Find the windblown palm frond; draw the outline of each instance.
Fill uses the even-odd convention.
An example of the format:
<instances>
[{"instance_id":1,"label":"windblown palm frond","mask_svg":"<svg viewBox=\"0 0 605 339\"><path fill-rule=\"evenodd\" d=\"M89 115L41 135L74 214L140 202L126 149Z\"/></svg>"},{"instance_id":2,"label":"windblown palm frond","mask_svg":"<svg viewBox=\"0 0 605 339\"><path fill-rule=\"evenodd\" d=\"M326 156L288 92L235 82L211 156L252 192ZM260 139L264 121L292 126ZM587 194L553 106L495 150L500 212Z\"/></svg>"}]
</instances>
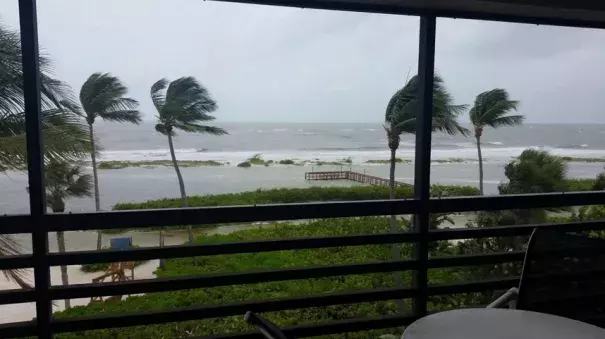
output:
<instances>
[{"instance_id":1,"label":"windblown palm frond","mask_svg":"<svg viewBox=\"0 0 605 339\"><path fill-rule=\"evenodd\" d=\"M0 257L12 256L17 255L23 254L24 249L22 247L16 240L15 238L10 235L0 235ZM16 270L2 270L2 275L8 280L10 280L16 283L22 288L32 288L26 276L26 270L22 269Z\"/></svg>"},{"instance_id":2,"label":"windblown palm frond","mask_svg":"<svg viewBox=\"0 0 605 339\"><path fill-rule=\"evenodd\" d=\"M504 89L497 88L477 95L474 105L469 112L469 116L473 125L477 128L478 127L488 126L496 128L496 127L517 125L522 123L525 118L521 115L506 116L512 111L517 109L519 102L514 100L510 100L508 92Z\"/></svg>"},{"instance_id":3,"label":"windblown palm frond","mask_svg":"<svg viewBox=\"0 0 605 339\"><path fill-rule=\"evenodd\" d=\"M46 159L76 160L90 153L91 147L86 126L78 116L61 109L50 109L42 112L42 130L44 142L44 150ZM14 114L7 114L0 117L0 169L5 170L9 169L20 170L26 168L26 159L27 153L25 129L25 112Z\"/></svg>"},{"instance_id":4,"label":"windblown palm frond","mask_svg":"<svg viewBox=\"0 0 605 339\"><path fill-rule=\"evenodd\" d=\"M83 167L80 165L72 165L66 162L52 160L45 166L45 178L47 202L48 206L55 211L62 211L64 208L64 201L70 197L90 197L92 194L92 176L89 174L83 174Z\"/></svg>"},{"instance_id":5,"label":"windblown palm frond","mask_svg":"<svg viewBox=\"0 0 605 339\"><path fill-rule=\"evenodd\" d=\"M19 34L0 26L0 170L13 169L23 169L25 165L26 148L23 81L22 58ZM90 148L90 143L85 137L83 126L75 117L61 110L61 101L70 102L74 100L69 86L62 82L51 77L52 69L50 60L42 54L40 57L41 101L43 121L43 130L45 141L45 151L47 156L66 158L78 157Z\"/></svg>"},{"instance_id":6,"label":"windblown palm frond","mask_svg":"<svg viewBox=\"0 0 605 339\"><path fill-rule=\"evenodd\" d=\"M0 112L6 114L12 112L18 112L23 110L24 99L23 88L23 78L21 46L19 34L0 25ZM41 104L43 109L56 108L61 100L72 98L72 93L70 87L64 83L51 77L52 71L52 66L50 61L45 55L40 55Z\"/></svg>"},{"instance_id":7,"label":"windblown palm frond","mask_svg":"<svg viewBox=\"0 0 605 339\"><path fill-rule=\"evenodd\" d=\"M418 76L413 76L405 86L394 94L387 105L385 117L385 123L390 126L393 131L397 133L415 133L416 129L416 117L420 114L418 104ZM433 84L433 112L432 127L433 131L441 131L451 134L460 133L465 134L469 132L459 124L457 121L458 116L466 110L467 105L454 105L452 96L446 88L442 78L436 74Z\"/></svg>"},{"instance_id":8,"label":"windblown palm frond","mask_svg":"<svg viewBox=\"0 0 605 339\"><path fill-rule=\"evenodd\" d=\"M217 104L210 96L209 92L194 77L183 77L169 83L166 79L161 79L152 86L150 94L153 102L158 112L158 125L156 125L156 130L161 133L167 135L175 135L174 129L179 129L186 132L208 133L215 135L222 135L228 133L220 128L211 126L201 125L200 122L212 121L216 118L209 114L217 109Z\"/></svg>"},{"instance_id":9,"label":"windblown palm frond","mask_svg":"<svg viewBox=\"0 0 605 339\"><path fill-rule=\"evenodd\" d=\"M95 119L99 117L104 120L122 122L140 123L141 119L141 114L137 109L139 103L135 99L124 97L128 91L127 87L122 84L119 78L113 76L109 73L93 73L82 86L79 97L82 108L81 110L85 113L88 124L94 123Z\"/></svg>"}]
</instances>

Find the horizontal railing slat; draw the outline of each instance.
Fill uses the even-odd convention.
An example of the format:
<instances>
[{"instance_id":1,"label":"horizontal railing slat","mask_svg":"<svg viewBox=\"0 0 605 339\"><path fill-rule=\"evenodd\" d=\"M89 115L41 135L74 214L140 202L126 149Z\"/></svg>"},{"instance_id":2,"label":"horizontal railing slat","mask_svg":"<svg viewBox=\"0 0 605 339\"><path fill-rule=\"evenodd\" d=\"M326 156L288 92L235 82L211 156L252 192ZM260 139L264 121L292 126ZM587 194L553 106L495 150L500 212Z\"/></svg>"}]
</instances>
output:
<instances>
[{"instance_id":1,"label":"horizontal railing slat","mask_svg":"<svg viewBox=\"0 0 605 339\"><path fill-rule=\"evenodd\" d=\"M344 236L303 238L272 240L250 241L195 245L186 245L146 248L136 248L125 250L85 251L49 254L49 264L53 266L62 265L71 265L91 263L145 260L161 258L178 258L200 256L208 256L228 254L252 253L272 251L334 247L347 246L372 245L413 242L419 240L418 234L412 233L386 233L384 234L371 234Z\"/></svg>"},{"instance_id":2,"label":"horizontal railing slat","mask_svg":"<svg viewBox=\"0 0 605 339\"><path fill-rule=\"evenodd\" d=\"M0 324L0 338L6 338L27 337L31 337L35 336L36 332L36 326L34 321L25 321L21 322L16 322L4 324Z\"/></svg>"},{"instance_id":3,"label":"horizontal railing slat","mask_svg":"<svg viewBox=\"0 0 605 339\"><path fill-rule=\"evenodd\" d=\"M499 226L489 227L463 228L435 230L429 232L429 239L432 241L444 240L467 239L493 237L520 236L530 235L535 228L542 228L568 232L576 232L592 230L605 230L605 220L601 221L584 221L560 223L526 224L528 225Z\"/></svg>"},{"instance_id":4,"label":"horizontal railing slat","mask_svg":"<svg viewBox=\"0 0 605 339\"><path fill-rule=\"evenodd\" d=\"M374 200L368 201L311 203L268 205L240 206L208 207L168 209L140 210L119 211L92 213L51 214L47 216L50 231L65 231L88 230L120 228L136 228L187 225L205 225L262 221L274 221L308 219L350 217L372 216L396 214L410 214L419 208L418 202L414 200Z\"/></svg>"},{"instance_id":5,"label":"horizontal railing slat","mask_svg":"<svg viewBox=\"0 0 605 339\"><path fill-rule=\"evenodd\" d=\"M17 269L32 268L34 265L34 260L32 255L14 255L16 256L0 257L0 270L10 270Z\"/></svg>"},{"instance_id":6,"label":"horizontal railing slat","mask_svg":"<svg viewBox=\"0 0 605 339\"><path fill-rule=\"evenodd\" d=\"M82 298L94 296L104 296L159 292L189 289L267 282L329 277L334 276L376 273L411 270L418 269L418 262L413 260L392 261L308 267L274 270L252 271L231 273L200 275L202 276L160 278L121 282L111 282L99 284L78 284L66 286L54 286L49 289L49 296L54 300L76 298Z\"/></svg>"},{"instance_id":7,"label":"horizontal railing slat","mask_svg":"<svg viewBox=\"0 0 605 339\"><path fill-rule=\"evenodd\" d=\"M496 278L479 281L462 282L446 284L430 284L427 290L429 296L446 295L451 294L466 293L479 292L493 290L508 289L512 287L516 287L519 285L520 277L516 276L512 277Z\"/></svg>"},{"instance_id":8,"label":"horizontal railing slat","mask_svg":"<svg viewBox=\"0 0 605 339\"><path fill-rule=\"evenodd\" d=\"M518 261L523 261L525 256L525 251L515 251L513 252L499 252L483 254L458 255L452 256L447 256L431 257L428 261L428 268L444 268L481 265L495 264Z\"/></svg>"},{"instance_id":9,"label":"horizontal railing slat","mask_svg":"<svg viewBox=\"0 0 605 339\"><path fill-rule=\"evenodd\" d=\"M198 224L203 225L244 222L350 217L372 216L398 214L411 214L422 211L433 213L477 211L482 210L490 211L497 210L576 206L595 204L605 204L605 192L583 192L536 194L491 196L452 197L429 200L428 204L420 205L417 200L409 199L356 201L352 202L334 202L268 205L213 207L120 211L93 213L51 214L46 217L51 231L88 230L120 228L134 228Z\"/></svg>"},{"instance_id":10,"label":"horizontal railing slat","mask_svg":"<svg viewBox=\"0 0 605 339\"><path fill-rule=\"evenodd\" d=\"M605 191L583 192L490 196L433 198L426 204L420 205L417 200L409 199L356 201L352 202L334 202L268 205L213 207L119 211L92 213L54 213L44 217L51 231L67 231L121 228L141 228L197 224L204 225L227 223L327 218L373 216L396 214L400 215L421 212L435 213L501 210L591 205L605 204ZM17 227L13 222L19 222L19 227L28 224L30 220L27 216L9 217L0 217L6 225L0 228L0 234L5 229L11 231Z\"/></svg>"},{"instance_id":11,"label":"horizontal railing slat","mask_svg":"<svg viewBox=\"0 0 605 339\"><path fill-rule=\"evenodd\" d=\"M124 313L109 315L101 315L70 319L66 318L55 320L51 326L55 332L79 331L97 329L143 325L150 323L165 323L221 317L243 315L248 311L261 312L269 312L314 307L318 307L342 304L348 304L396 299L411 298L417 291L413 289L404 289L390 288L392 289L371 290L325 294L327 295L306 296L290 298L279 298L267 300L250 301L207 306L199 306L150 312Z\"/></svg>"},{"instance_id":12,"label":"horizontal railing slat","mask_svg":"<svg viewBox=\"0 0 605 339\"><path fill-rule=\"evenodd\" d=\"M10 289L8 290L0 290L0 305L33 302L35 301L35 289Z\"/></svg>"},{"instance_id":13,"label":"horizontal railing slat","mask_svg":"<svg viewBox=\"0 0 605 339\"><path fill-rule=\"evenodd\" d=\"M30 215L2 215L0 218L0 234L8 234L31 233L33 228L31 221L32 220Z\"/></svg>"}]
</instances>

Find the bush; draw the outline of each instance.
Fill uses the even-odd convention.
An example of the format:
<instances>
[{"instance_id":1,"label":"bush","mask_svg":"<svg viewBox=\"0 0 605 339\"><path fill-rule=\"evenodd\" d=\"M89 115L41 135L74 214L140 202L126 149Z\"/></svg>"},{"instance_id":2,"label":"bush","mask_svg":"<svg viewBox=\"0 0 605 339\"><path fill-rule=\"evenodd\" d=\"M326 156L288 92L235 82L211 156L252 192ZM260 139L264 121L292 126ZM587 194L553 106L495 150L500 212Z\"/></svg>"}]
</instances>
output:
<instances>
[{"instance_id":1,"label":"bush","mask_svg":"<svg viewBox=\"0 0 605 339\"><path fill-rule=\"evenodd\" d=\"M605 173L602 173L598 174L595 181L594 182L592 189L596 191L605 189Z\"/></svg>"},{"instance_id":2,"label":"bush","mask_svg":"<svg viewBox=\"0 0 605 339\"><path fill-rule=\"evenodd\" d=\"M171 160L152 160L150 161L104 161L99 163L98 168L101 169L120 169L130 167L149 167L166 166L170 167L174 165ZM217 166L223 166L224 164L220 162L212 160L206 160L202 161L198 160L180 160L177 164L181 167L194 167Z\"/></svg>"},{"instance_id":3,"label":"bush","mask_svg":"<svg viewBox=\"0 0 605 339\"><path fill-rule=\"evenodd\" d=\"M190 207L221 206L290 203L297 203L327 201L349 201L370 200L389 199L389 189L385 186L352 186L350 187L321 187L299 188L282 188L252 191L237 193L199 196L190 196L188 201ZM152 200L141 203L119 203L114 206L113 210L146 209L169 208L178 208L182 206L181 198L167 198L158 200ZM479 194L478 189L470 186L440 185L433 185L431 191L434 196L475 196ZM413 186L396 187L396 197L401 198L413 198Z\"/></svg>"},{"instance_id":4,"label":"bush","mask_svg":"<svg viewBox=\"0 0 605 339\"><path fill-rule=\"evenodd\" d=\"M238 164L237 167L246 168L252 167L251 166L251 164L249 162L245 161L243 162Z\"/></svg>"},{"instance_id":5,"label":"bush","mask_svg":"<svg viewBox=\"0 0 605 339\"><path fill-rule=\"evenodd\" d=\"M265 165L266 163L262 158L260 153L258 154L256 154L252 157L246 161L252 165Z\"/></svg>"},{"instance_id":6,"label":"bush","mask_svg":"<svg viewBox=\"0 0 605 339\"><path fill-rule=\"evenodd\" d=\"M386 159L384 160L369 160L365 161L365 163L370 164L390 164L390 159ZM396 163L411 163L412 161L407 159L397 158L395 160Z\"/></svg>"},{"instance_id":7,"label":"bush","mask_svg":"<svg viewBox=\"0 0 605 339\"><path fill-rule=\"evenodd\" d=\"M281 160L280 159L279 164L286 165L294 165L295 163L295 161L290 159L283 159L285 160Z\"/></svg>"},{"instance_id":8,"label":"bush","mask_svg":"<svg viewBox=\"0 0 605 339\"><path fill-rule=\"evenodd\" d=\"M571 192L576 191L589 191L593 190L593 186L595 185L595 180L593 179L567 179L566 182L567 190Z\"/></svg>"}]
</instances>

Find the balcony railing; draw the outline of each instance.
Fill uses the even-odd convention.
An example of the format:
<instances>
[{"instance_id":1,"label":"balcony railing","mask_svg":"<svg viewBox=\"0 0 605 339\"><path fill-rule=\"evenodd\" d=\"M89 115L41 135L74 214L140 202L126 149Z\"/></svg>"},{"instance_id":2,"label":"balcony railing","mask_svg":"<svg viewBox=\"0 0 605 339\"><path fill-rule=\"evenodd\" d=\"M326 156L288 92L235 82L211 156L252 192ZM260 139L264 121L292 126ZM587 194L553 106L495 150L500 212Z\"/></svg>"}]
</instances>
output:
<instances>
[{"instance_id":1,"label":"balcony railing","mask_svg":"<svg viewBox=\"0 0 605 339\"><path fill-rule=\"evenodd\" d=\"M61 231L92 230L112 227L131 228L178 225L195 223L212 224L233 222L369 216L425 212L436 213L475 210L493 210L587 205L603 203L603 194L599 192L584 193L432 199L422 206L415 200L376 201L225 207L73 214L51 214L44 217L48 232ZM32 290L10 290L0 292L0 304L39 302L37 292L43 290L47 301L75 298L158 292L254 283L398 271L427 271L427 269L521 262L524 257L523 251L429 258L424 262L418 259L307 267L171 278L149 279L115 283L54 286ZM604 222L574 222L570 223L510 226L501 227L435 230L423 235L418 232L393 233L255 241L201 245L171 246L161 248L55 253L46 254L43 269L48 272L48 266L169 258L350 246L402 243L426 244L436 241L492 237L527 236L535 227L552 228L569 231L604 230ZM131 314L106 314L84 318L50 319L46 330L56 333L184 321L209 318L242 315L248 310L265 312L323 306L409 298L425 301L432 296L506 289L518 283L518 276L505 278L440 285L425 284L410 287L370 290L193 307ZM298 337L400 326L408 324L424 314L415 314L344 320L327 323L291 327L285 330ZM0 337L37 335L36 321L0 325ZM32 230L32 216L8 216L3 218L2 234L22 233L26 224ZM33 254L0 259L0 269L31 268L40 269ZM259 336L253 332L224 335L220 338L251 338Z\"/></svg>"},{"instance_id":2,"label":"balcony railing","mask_svg":"<svg viewBox=\"0 0 605 339\"><path fill-rule=\"evenodd\" d=\"M512 252L454 256L429 257L429 243L446 240L529 235L535 226L571 231L604 230L605 223L593 222L440 230L429 231L429 214L434 213L539 208L605 204L605 193L598 192L430 199L431 106L433 77L436 19L434 15L421 17L419 60L420 109L423 113L416 126L415 199L200 208L67 214L46 214L44 200L42 143L40 129L40 107L36 12L35 0L19 0L27 121L28 165L31 215L0 216L0 234L32 233L34 254L0 258L0 269L34 268L35 290L0 290L0 305L36 302L36 320L0 325L0 337L33 336L48 338L57 333L164 323L230 316L242 316L247 311L264 312L343 304L410 298L414 301L412 314L352 319L287 327L286 332L298 337L404 326L427 314L427 299L432 296L506 289L518 283L518 277L437 285L428 284L427 273L429 269L519 262L523 260L524 252ZM98 230L114 228L146 228L160 226L329 218L414 214L413 232L305 238L120 250L48 253L48 232ZM281 269L140 280L116 283L51 286L49 272L51 266L215 255L395 243L414 243L414 256L410 259L402 260ZM124 314L107 314L78 318L54 319L51 313L53 300L169 291L231 285L373 273L410 270L413 274L412 286L243 302ZM258 332L219 335L211 338L259 338ZM324 1L336 9L340 1ZM312 1L316 5L322 1Z\"/></svg>"}]
</instances>

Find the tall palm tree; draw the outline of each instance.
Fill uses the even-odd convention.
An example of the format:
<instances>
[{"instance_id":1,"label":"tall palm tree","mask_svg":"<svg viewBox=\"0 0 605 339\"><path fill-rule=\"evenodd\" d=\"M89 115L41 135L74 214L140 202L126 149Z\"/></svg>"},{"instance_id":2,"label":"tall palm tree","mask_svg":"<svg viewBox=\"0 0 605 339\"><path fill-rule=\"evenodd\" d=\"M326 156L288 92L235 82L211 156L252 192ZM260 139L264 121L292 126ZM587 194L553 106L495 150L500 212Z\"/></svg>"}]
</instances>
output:
<instances>
[{"instance_id":1,"label":"tall palm tree","mask_svg":"<svg viewBox=\"0 0 605 339\"><path fill-rule=\"evenodd\" d=\"M389 189L390 199L395 199L395 176L396 152L400 144L401 134L415 134L416 130L416 119L418 115L418 95L419 91L418 82L418 76L413 76L405 85L393 95L388 104L386 110L384 127L387 135L388 145L391 152L390 159ZM454 99L445 86L443 79L439 76L435 74L433 85L433 107L432 130L444 132L451 134L461 133L465 135L469 132L457 122L458 116L466 109L467 105L457 105L453 104ZM391 215L391 231L396 232L396 217Z\"/></svg>"},{"instance_id":2,"label":"tall palm tree","mask_svg":"<svg viewBox=\"0 0 605 339\"><path fill-rule=\"evenodd\" d=\"M470 119L474 129L478 154L479 166L479 177L480 193L482 196L484 191L483 182L483 161L481 149L481 139L485 126L496 128L503 126L521 125L525 117L521 115L507 115L512 111L517 109L519 102L514 100L510 100L508 92L504 89L497 88L492 90L481 93L476 97L474 105L469 112Z\"/></svg>"},{"instance_id":3,"label":"tall palm tree","mask_svg":"<svg viewBox=\"0 0 605 339\"><path fill-rule=\"evenodd\" d=\"M172 137L176 135L175 129L187 132L205 133L215 135L223 135L228 133L219 127L203 125L201 123L214 120L216 117L209 115L217 109L217 104L211 97L206 88L193 77L182 77L171 82L166 79L161 79L151 86L151 99L157 111L157 123L155 127L156 131L167 136L171 157L178 181L182 200L183 207L189 207L183 179L176 159ZM189 225L188 230L189 242L193 242L193 236ZM159 244L162 245L161 235Z\"/></svg>"},{"instance_id":4,"label":"tall palm tree","mask_svg":"<svg viewBox=\"0 0 605 339\"><path fill-rule=\"evenodd\" d=\"M92 189L92 177L88 174L83 174L83 168L79 165L71 165L66 162L52 160L45 166L45 178L46 202L49 208L55 213L60 213L65 211L65 200L71 197L91 197ZM65 252L65 241L64 232L58 230L57 235L58 248L61 253ZM61 277L63 286L69 284L68 278L67 266L61 265ZM70 300L65 298L65 309L70 308Z\"/></svg>"},{"instance_id":5,"label":"tall palm tree","mask_svg":"<svg viewBox=\"0 0 605 339\"><path fill-rule=\"evenodd\" d=\"M22 59L20 38L18 33L0 25L0 171L13 170L22 170L26 168L26 149L23 77ZM42 129L44 141L45 159L61 159L65 160L78 158L83 154L88 154L90 150L90 145L83 126L78 118L67 112L61 107L60 102L64 100L68 101L74 99L68 85L52 77L52 66L49 58L41 54L39 58L41 87ZM0 235L0 256L20 255L24 250L14 237L7 235ZM9 280L13 281L23 288L32 288L26 277L26 270L3 270L2 274Z\"/></svg>"},{"instance_id":6,"label":"tall palm tree","mask_svg":"<svg viewBox=\"0 0 605 339\"><path fill-rule=\"evenodd\" d=\"M0 170L21 170L26 167L26 150L24 100L22 61L21 47L19 34L0 25ZM90 143L83 133L84 126L80 123L79 119L63 109L61 101L69 102L73 100L73 95L68 85L51 77L52 67L49 57L41 55L40 60L41 98L45 157L50 158L78 158L83 153L89 153Z\"/></svg>"},{"instance_id":7,"label":"tall palm tree","mask_svg":"<svg viewBox=\"0 0 605 339\"><path fill-rule=\"evenodd\" d=\"M63 109L56 108L42 111L42 131L44 142L44 150L46 159L53 159L71 161L78 159L90 153L91 147L86 126L78 117ZM0 114L0 171L13 170L22 170L26 168L27 154L25 128L25 112Z\"/></svg>"},{"instance_id":8,"label":"tall palm tree","mask_svg":"<svg viewBox=\"0 0 605 339\"><path fill-rule=\"evenodd\" d=\"M109 73L93 73L85 82L81 88L79 96L81 107L73 102L62 102L62 104L74 112L85 118L88 125L90 142L92 149L90 154L91 158L93 171L95 204L96 211L100 211L100 196L97 170L95 141L93 125L97 118L107 121L118 122L127 122L137 124L141 121L141 113L137 109L138 103L135 99L124 97L128 91L127 87L123 85L119 78L113 76ZM97 246L97 250L101 250L102 240L102 233L98 230Z\"/></svg>"},{"instance_id":9,"label":"tall palm tree","mask_svg":"<svg viewBox=\"0 0 605 339\"><path fill-rule=\"evenodd\" d=\"M408 80L405 85L393 95L388 104L386 110L384 127L387 135L388 145L391 152L390 159L389 186L389 199L395 199L395 178L396 154L403 133L416 134L416 120L419 115L418 99L419 89L417 75ZM441 76L435 75L433 83L433 108L432 131L442 131L450 134L461 133L466 135L468 131L457 123L457 117L466 109L466 105L454 105L452 96L446 88ZM396 215L391 215L390 226L391 232L397 232L397 224ZM393 244L393 260L400 260L398 245ZM403 287L402 275L395 273L395 282L398 287ZM404 312L405 304L400 300L399 305L400 312Z\"/></svg>"}]
</instances>

